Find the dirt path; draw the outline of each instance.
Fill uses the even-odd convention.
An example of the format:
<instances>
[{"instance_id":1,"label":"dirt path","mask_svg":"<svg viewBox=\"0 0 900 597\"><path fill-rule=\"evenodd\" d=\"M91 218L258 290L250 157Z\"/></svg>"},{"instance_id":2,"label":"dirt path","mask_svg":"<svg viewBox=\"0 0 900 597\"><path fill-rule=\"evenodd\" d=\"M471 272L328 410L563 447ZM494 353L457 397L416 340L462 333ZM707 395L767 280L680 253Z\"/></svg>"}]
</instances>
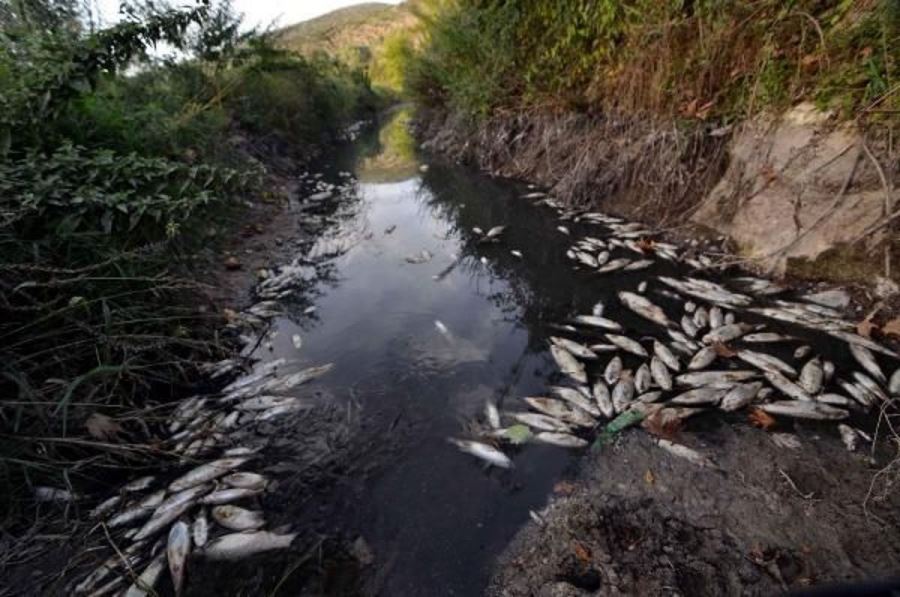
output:
<instances>
[{"instance_id":1,"label":"dirt path","mask_svg":"<svg viewBox=\"0 0 900 597\"><path fill-rule=\"evenodd\" d=\"M545 527L533 522L523 529L502 557L489 593L496 596L557 596L633 594L732 595L767 595L814 585L890 577L900 568L900 539L897 514L900 497L877 484L866 514L863 505L874 472L862 454L849 454L831 430L809 427L797 430L803 446L794 450L776 446L769 433L740 424L720 423L715 429L680 434L679 440L713 458L717 469L700 468L657 447L649 434L639 430L625 433L615 444L585 457L582 472L574 482L557 484L557 494L541 516L546 522Z\"/></svg>"}]
</instances>

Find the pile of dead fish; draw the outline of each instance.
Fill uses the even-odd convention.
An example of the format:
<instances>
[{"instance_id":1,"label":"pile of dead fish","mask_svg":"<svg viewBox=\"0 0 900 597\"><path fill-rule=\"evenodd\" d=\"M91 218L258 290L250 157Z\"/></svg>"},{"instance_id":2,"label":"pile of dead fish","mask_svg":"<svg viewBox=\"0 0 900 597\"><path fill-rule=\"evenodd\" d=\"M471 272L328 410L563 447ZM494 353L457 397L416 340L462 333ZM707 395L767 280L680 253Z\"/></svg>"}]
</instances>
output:
<instances>
[{"instance_id":1,"label":"pile of dead fish","mask_svg":"<svg viewBox=\"0 0 900 597\"><path fill-rule=\"evenodd\" d=\"M266 362L223 388L218 394L191 397L181 402L168 419L163 449L181 458L180 475L142 477L121 487L118 492L95 507L90 516L105 528L122 551L111 556L72 588L73 593L98 597L126 589L123 594L132 597L155 594L154 587L168 570L177 595L185 583L187 566L192 557L210 560L235 560L266 551L287 548L295 537L294 533L265 530L266 520L263 512L238 505L256 500L265 490L270 480L251 470L258 449L241 444L241 429L311 407L308 401L288 393L330 371L332 364L306 368L296 373L278 374L285 363L284 358ZM258 345L268 320L280 313L277 302L264 300L237 315L228 326L238 331L245 342ZM204 367L211 380L242 373L246 358L231 358ZM140 571L136 577L128 576L131 570ZM211 459L197 466L198 459ZM261 283L260 290L272 287Z\"/></svg>"},{"instance_id":2,"label":"pile of dead fish","mask_svg":"<svg viewBox=\"0 0 900 597\"><path fill-rule=\"evenodd\" d=\"M565 209L539 192L528 195L558 209L562 220L592 225L592 233L576 240L566 252L578 270L593 276L640 271L664 261L685 272L683 277L661 275L641 281L635 290L618 292L619 311L639 316L641 332L612 317L604 304L598 302L590 313L579 314L554 326L558 334L550 338L549 350L565 381L548 389L547 395L522 398L526 410L501 413L489 402L479 439L450 440L463 451L496 466L510 467L513 463L503 451L501 442L535 441L571 448L585 447L597 430L617 431L652 415L662 426L679 424L685 419L709 411L731 412L747 408L759 409L773 417L837 422L841 439L851 451L870 436L846 423L854 411L864 413L900 395L900 368L888 377L883 366L899 358L895 352L855 332L855 324L844 319L836 306L846 306L848 298L833 290L792 299L780 298L788 290L766 279L743 276L728 279L729 286L701 277L701 271L716 270L713 260L693 246L684 252L676 245L653 240L655 233L641 225L598 213L580 213ZM794 334L779 329L797 327L800 335L826 335L845 343L857 367L845 372ZM661 447L704 466L712 461L686 446L658 439ZM562 223L557 230L571 237L571 229ZM669 303L668 311L656 302Z\"/></svg>"}]
</instances>

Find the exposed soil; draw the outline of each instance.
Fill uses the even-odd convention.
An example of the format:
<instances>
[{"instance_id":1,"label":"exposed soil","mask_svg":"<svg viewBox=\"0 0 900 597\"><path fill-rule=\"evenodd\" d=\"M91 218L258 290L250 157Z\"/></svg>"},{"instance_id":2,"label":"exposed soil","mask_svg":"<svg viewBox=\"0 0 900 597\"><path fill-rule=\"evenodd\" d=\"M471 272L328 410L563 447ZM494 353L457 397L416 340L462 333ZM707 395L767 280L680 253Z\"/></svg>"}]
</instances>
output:
<instances>
[{"instance_id":1,"label":"exposed soil","mask_svg":"<svg viewBox=\"0 0 900 597\"><path fill-rule=\"evenodd\" d=\"M651 436L641 431L626 432L615 444L585 457L582 472L574 482L557 484L557 495L540 515L546 524L528 523L503 556L488 593L498 596L540 595L553 596L640 594L723 595L769 595L814 585L892 577L900 567L900 521L897 516L900 497L877 482L864 509L874 471L864 455L848 453L830 430L811 426L797 429L803 446L797 451L776 446L768 432L728 422L694 433L682 433L678 440L711 457L719 467L707 470L656 447Z\"/></svg>"}]
</instances>

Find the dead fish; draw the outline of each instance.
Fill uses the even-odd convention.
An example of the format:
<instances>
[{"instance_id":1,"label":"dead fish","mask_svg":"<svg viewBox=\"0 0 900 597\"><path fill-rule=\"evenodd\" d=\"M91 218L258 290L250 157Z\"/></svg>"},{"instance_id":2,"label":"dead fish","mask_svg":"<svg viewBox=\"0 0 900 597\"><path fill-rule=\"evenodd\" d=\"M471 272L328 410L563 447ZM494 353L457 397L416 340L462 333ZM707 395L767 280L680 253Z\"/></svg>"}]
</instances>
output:
<instances>
[{"instance_id":1,"label":"dead fish","mask_svg":"<svg viewBox=\"0 0 900 597\"><path fill-rule=\"evenodd\" d=\"M575 254L576 259L582 264L588 267L592 268L596 268L598 264L595 257L588 253L581 251L576 251Z\"/></svg>"},{"instance_id":2,"label":"dead fish","mask_svg":"<svg viewBox=\"0 0 900 597\"><path fill-rule=\"evenodd\" d=\"M597 301L592 308L592 315L599 317L603 315L605 307L604 303L601 301Z\"/></svg>"},{"instance_id":3,"label":"dead fish","mask_svg":"<svg viewBox=\"0 0 900 597\"><path fill-rule=\"evenodd\" d=\"M867 391L853 383L843 380L838 380L837 384L843 388L847 393L864 407L870 407L873 401L872 398Z\"/></svg>"},{"instance_id":4,"label":"dead fish","mask_svg":"<svg viewBox=\"0 0 900 597\"><path fill-rule=\"evenodd\" d=\"M439 320L434 320L434 324L437 330L444 336L452 340L452 334L444 323Z\"/></svg>"},{"instance_id":5,"label":"dead fish","mask_svg":"<svg viewBox=\"0 0 900 597\"><path fill-rule=\"evenodd\" d=\"M709 387L700 387L689 390L678 395L671 399L671 404L693 406L711 404L717 404L727 391L726 389Z\"/></svg>"},{"instance_id":6,"label":"dead fish","mask_svg":"<svg viewBox=\"0 0 900 597\"><path fill-rule=\"evenodd\" d=\"M857 405L854 401L847 397L836 393L824 393L813 397L816 401L833 406L849 407Z\"/></svg>"},{"instance_id":7,"label":"dead fish","mask_svg":"<svg viewBox=\"0 0 900 597\"><path fill-rule=\"evenodd\" d=\"M840 420L848 417L849 413L845 410L812 401L790 400L786 401L774 402L760 405L760 408L771 414L781 415L796 418L819 420Z\"/></svg>"},{"instance_id":8,"label":"dead fish","mask_svg":"<svg viewBox=\"0 0 900 597\"><path fill-rule=\"evenodd\" d=\"M558 346L554 345L549 348L552 356L562 372L580 383L587 383L587 377L584 365L579 362L572 354Z\"/></svg>"},{"instance_id":9,"label":"dead fish","mask_svg":"<svg viewBox=\"0 0 900 597\"><path fill-rule=\"evenodd\" d=\"M584 427L593 427L595 423L594 419L584 411L569 406L565 403L559 400L543 397L524 397L526 403L539 412L571 424Z\"/></svg>"},{"instance_id":10,"label":"dead fish","mask_svg":"<svg viewBox=\"0 0 900 597\"><path fill-rule=\"evenodd\" d=\"M692 387L701 387L706 386L710 387L730 389L735 383L744 381L758 377L757 371L739 370L719 370L717 371L706 371L686 373L677 376L675 381L678 385Z\"/></svg>"},{"instance_id":11,"label":"dead fish","mask_svg":"<svg viewBox=\"0 0 900 597\"><path fill-rule=\"evenodd\" d=\"M565 226L559 225L556 229L560 232L566 235L570 235L570 233L569 229Z\"/></svg>"},{"instance_id":12,"label":"dead fish","mask_svg":"<svg viewBox=\"0 0 900 597\"><path fill-rule=\"evenodd\" d=\"M208 539L209 529L209 525L206 510L202 508L197 515L192 525L192 533L193 543L198 547L203 547L206 543Z\"/></svg>"},{"instance_id":13,"label":"dead fish","mask_svg":"<svg viewBox=\"0 0 900 597\"><path fill-rule=\"evenodd\" d=\"M717 306L715 306L710 309L709 314L709 324L710 328L714 330L725 325L723 312L721 308Z\"/></svg>"},{"instance_id":14,"label":"dead fish","mask_svg":"<svg viewBox=\"0 0 900 597\"><path fill-rule=\"evenodd\" d=\"M709 324L709 314L707 310L704 306L700 306L695 309L693 316L693 321L698 330L706 328Z\"/></svg>"},{"instance_id":15,"label":"dead fish","mask_svg":"<svg viewBox=\"0 0 900 597\"><path fill-rule=\"evenodd\" d=\"M798 360L805 358L812 353L812 347L808 345L803 345L794 350L793 357Z\"/></svg>"},{"instance_id":16,"label":"dead fish","mask_svg":"<svg viewBox=\"0 0 900 597\"><path fill-rule=\"evenodd\" d=\"M535 439L541 442L561 447L570 448L581 448L587 445L587 441L570 434L558 432L541 431L535 435Z\"/></svg>"},{"instance_id":17,"label":"dead fish","mask_svg":"<svg viewBox=\"0 0 900 597\"><path fill-rule=\"evenodd\" d=\"M888 390L891 395L894 396L900 395L900 367L891 375L888 385Z\"/></svg>"},{"instance_id":18,"label":"dead fish","mask_svg":"<svg viewBox=\"0 0 900 597\"><path fill-rule=\"evenodd\" d=\"M640 394L636 399L637 402L646 403L653 403L658 401L663 395L663 391L653 391Z\"/></svg>"},{"instance_id":19,"label":"dead fish","mask_svg":"<svg viewBox=\"0 0 900 597\"><path fill-rule=\"evenodd\" d=\"M272 379L261 386L259 393L274 393L288 391L298 386L306 383L323 375L328 372L333 368L333 363L323 365L310 367L297 373L280 378Z\"/></svg>"},{"instance_id":20,"label":"dead fish","mask_svg":"<svg viewBox=\"0 0 900 597\"><path fill-rule=\"evenodd\" d=\"M146 518L152 514L155 508L159 506L165 498L166 490L160 490L147 496L110 519L107 523L108 528L116 528Z\"/></svg>"},{"instance_id":21,"label":"dead fish","mask_svg":"<svg viewBox=\"0 0 900 597\"><path fill-rule=\"evenodd\" d=\"M699 350L700 346L681 332L675 329L668 329L667 332L670 337L676 342L688 347L688 354L693 354L697 350Z\"/></svg>"},{"instance_id":22,"label":"dead fish","mask_svg":"<svg viewBox=\"0 0 900 597\"><path fill-rule=\"evenodd\" d=\"M584 394L577 390L572 388L560 386L551 386L549 389L553 394L594 416L600 416L600 411Z\"/></svg>"},{"instance_id":23,"label":"dead fish","mask_svg":"<svg viewBox=\"0 0 900 597\"><path fill-rule=\"evenodd\" d=\"M485 406L485 417L492 429L499 429L501 425L500 414L495 403L491 400L487 400Z\"/></svg>"},{"instance_id":24,"label":"dead fish","mask_svg":"<svg viewBox=\"0 0 900 597\"><path fill-rule=\"evenodd\" d=\"M820 357L815 357L807 362L801 370L798 382L801 387L810 395L817 394L822 388L824 380L824 371Z\"/></svg>"},{"instance_id":25,"label":"dead fish","mask_svg":"<svg viewBox=\"0 0 900 597\"><path fill-rule=\"evenodd\" d=\"M577 357L586 360L596 360L598 357L596 353L586 346L565 338L555 337L551 337L550 339L552 343L562 348Z\"/></svg>"},{"instance_id":26,"label":"dead fish","mask_svg":"<svg viewBox=\"0 0 900 597\"><path fill-rule=\"evenodd\" d=\"M689 370L699 370L704 369L713 363L717 357L717 353L714 347L710 346L707 346L698 351L689 362L687 366Z\"/></svg>"},{"instance_id":27,"label":"dead fish","mask_svg":"<svg viewBox=\"0 0 900 597\"><path fill-rule=\"evenodd\" d=\"M855 452L858 447L860 436L855 429L845 424L839 424L838 427L841 439L848 451Z\"/></svg>"},{"instance_id":28,"label":"dead fish","mask_svg":"<svg viewBox=\"0 0 900 597\"><path fill-rule=\"evenodd\" d=\"M799 401L811 401L812 397L800 386L794 383L781 374L776 371L765 371L764 376L769 382L773 386L784 395Z\"/></svg>"},{"instance_id":29,"label":"dead fish","mask_svg":"<svg viewBox=\"0 0 900 597\"><path fill-rule=\"evenodd\" d=\"M654 340L654 344L653 349L654 353L668 368L674 372L678 372L680 369L680 362L667 346L658 340Z\"/></svg>"},{"instance_id":30,"label":"dead fish","mask_svg":"<svg viewBox=\"0 0 900 597\"><path fill-rule=\"evenodd\" d=\"M596 258L598 267L602 266L608 263L611 255L609 251L605 250L597 254ZM623 260L626 261L628 260Z\"/></svg>"},{"instance_id":31,"label":"dead fish","mask_svg":"<svg viewBox=\"0 0 900 597\"><path fill-rule=\"evenodd\" d=\"M749 334L742 338L742 342L755 343L772 343L787 342L795 339L791 336L770 332L761 332L757 333Z\"/></svg>"},{"instance_id":32,"label":"dead fish","mask_svg":"<svg viewBox=\"0 0 900 597\"><path fill-rule=\"evenodd\" d=\"M623 368L623 364L621 358L618 356L614 356L609 362L604 370L603 377L607 384L612 385L618 381L621 375Z\"/></svg>"},{"instance_id":33,"label":"dead fish","mask_svg":"<svg viewBox=\"0 0 900 597\"><path fill-rule=\"evenodd\" d=\"M634 379L635 391L639 394L643 394L649 389L652 384L652 376L649 368L647 364L643 363L636 371Z\"/></svg>"},{"instance_id":34,"label":"dead fish","mask_svg":"<svg viewBox=\"0 0 900 597\"><path fill-rule=\"evenodd\" d=\"M250 459L245 457L233 457L216 460L202 465L181 476L170 484L168 490L173 493L179 492L193 486L202 484L217 478L246 463Z\"/></svg>"},{"instance_id":35,"label":"dead fish","mask_svg":"<svg viewBox=\"0 0 900 597\"><path fill-rule=\"evenodd\" d=\"M507 226L499 225L500 226L495 226L488 230L485 236L490 239L495 238L501 235L505 230Z\"/></svg>"},{"instance_id":36,"label":"dead fish","mask_svg":"<svg viewBox=\"0 0 900 597\"><path fill-rule=\"evenodd\" d=\"M212 541L199 553L203 557L210 560L243 560L250 556L263 552L288 548L296 537L296 533L281 535L266 531L257 531L246 533L237 533L222 536Z\"/></svg>"},{"instance_id":37,"label":"dead fish","mask_svg":"<svg viewBox=\"0 0 900 597\"><path fill-rule=\"evenodd\" d=\"M613 334L604 334L608 341L627 352L645 358L649 356L646 350L637 342L625 336Z\"/></svg>"},{"instance_id":38,"label":"dead fish","mask_svg":"<svg viewBox=\"0 0 900 597\"><path fill-rule=\"evenodd\" d=\"M714 328L708 333L702 337L702 341L706 344L711 344L716 342L727 343L740 337L754 327L747 324L738 323L736 324L730 324L719 326Z\"/></svg>"},{"instance_id":39,"label":"dead fish","mask_svg":"<svg viewBox=\"0 0 900 597\"><path fill-rule=\"evenodd\" d=\"M744 407L751 403L757 396L762 386L762 382L754 382L749 384L738 384L731 388L723 397L719 406L723 410L727 412L732 412Z\"/></svg>"},{"instance_id":40,"label":"dead fish","mask_svg":"<svg viewBox=\"0 0 900 597\"><path fill-rule=\"evenodd\" d=\"M301 401L294 397L284 396L264 395L266 396L258 396L254 398L247 399L239 403L236 408L242 411L256 411L267 410L274 407L289 404L297 404Z\"/></svg>"},{"instance_id":41,"label":"dead fish","mask_svg":"<svg viewBox=\"0 0 900 597\"><path fill-rule=\"evenodd\" d=\"M135 542L150 537L176 519L193 505L203 495L211 489L210 485L203 484L194 486L172 495L162 502L154 511L150 519L138 532L134 538Z\"/></svg>"},{"instance_id":42,"label":"dead fish","mask_svg":"<svg viewBox=\"0 0 900 597\"><path fill-rule=\"evenodd\" d=\"M510 254L517 258L522 259L523 258L523 254L521 251L517 250L512 250L511 249Z\"/></svg>"},{"instance_id":43,"label":"dead fish","mask_svg":"<svg viewBox=\"0 0 900 597\"><path fill-rule=\"evenodd\" d=\"M154 558L124 594L124 597L144 597L150 594L155 594L153 588L159 580L166 566L165 554L161 553Z\"/></svg>"},{"instance_id":44,"label":"dead fish","mask_svg":"<svg viewBox=\"0 0 900 597\"><path fill-rule=\"evenodd\" d=\"M527 413L517 412L511 414L512 418L518 422L537 429L548 431L567 432L572 430L566 423L547 415L536 413Z\"/></svg>"},{"instance_id":45,"label":"dead fish","mask_svg":"<svg viewBox=\"0 0 900 597\"><path fill-rule=\"evenodd\" d=\"M825 383L828 383L832 379L835 372L835 366L833 362L825 360L822 365Z\"/></svg>"},{"instance_id":46,"label":"dead fish","mask_svg":"<svg viewBox=\"0 0 900 597\"><path fill-rule=\"evenodd\" d=\"M99 518L112 511L122 500L122 495L114 495L98 505L90 511L89 516L90 518L95 519Z\"/></svg>"},{"instance_id":47,"label":"dead fish","mask_svg":"<svg viewBox=\"0 0 900 597\"><path fill-rule=\"evenodd\" d=\"M887 381L885 376L870 350L863 346L853 343L849 343L849 349L852 355L863 368L877 380L884 384Z\"/></svg>"},{"instance_id":48,"label":"dead fish","mask_svg":"<svg viewBox=\"0 0 900 597\"><path fill-rule=\"evenodd\" d=\"M640 260L636 260L623 267L624 271L639 271L651 267L655 262L650 259L644 259Z\"/></svg>"},{"instance_id":49,"label":"dead fish","mask_svg":"<svg viewBox=\"0 0 900 597\"><path fill-rule=\"evenodd\" d=\"M593 344L588 347L595 353L607 353L616 352L620 349L616 346L611 344Z\"/></svg>"},{"instance_id":50,"label":"dead fish","mask_svg":"<svg viewBox=\"0 0 900 597\"><path fill-rule=\"evenodd\" d=\"M251 472L237 472L228 475L222 478L222 482L231 487L257 489L263 489L267 484L267 480L265 476Z\"/></svg>"},{"instance_id":51,"label":"dead fish","mask_svg":"<svg viewBox=\"0 0 900 597\"><path fill-rule=\"evenodd\" d=\"M257 453L259 449L243 446L236 446L238 447L230 448L224 451L222 455L226 457L232 457L251 456Z\"/></svg>"},{"instance_id":52,"label":"dead fish","mask_svg":"<svg viewBox=\"0 0 900 597\"><path fill-rule=\"evenodd\" d=\"M425 263L429 261L433 258L433 254L426 249L424 249L418 253L414 255L408 256L405 259L408 263L413 264L420 264Z\"/></svg>"},{"instance_id":53,"label":"dead fish","mask_svg":"<svg viewBox=\"0 0 900 597\"><path fill-rule=\"evenodd\" d=\"M792 366L771 355L745 349L737 351L737 357L747 363L765 372L777 372L785 375L796 376L797 372Z\"/></svg>"},{"instance_id":54,"label":"dead fish","mask_svg":"<svg viewBox=\"0 0 900 597\"><path fill-rule=\"evenodd\" d=\"M302 347L302 337L298 334L293 334L291 337L292 343L295 348L295 349L300 350Z\"/></svg>"},{"instance_id":55,"label":"dead fish","mask_svg":"<svg viewBox=\"0 0 900 597\"><path fill-rule=\"evenodd\" d=\"M579 315L573 318L573 322L582 325L612 331L621 331L622 327L616 322L600 316L592 315Z\"/></svg>"},{"instance_id":56,"label":"dead fish","mask_svg":"<svg viewBox=\"0 0 900 597\"><path fill-rule=\"evenodd\" d=\"M45 486L35 486L33 490L34 499L39 502L49 502L66 503L75 501L80 498L75 494L67 490Z\"/></svg>"},{"instance_id":57,"label":"dead fish","mask_svg":"<svg viewBox=\"0 0 900 597\"><path fill-rule=\"evenodd\" d=\"M487 444L470 440L463 440L452 438L448 438L449 442L454 445L462 451L486 462L491 465L507 469L512 467L512 461L501 451Z\"/></svg>"},{"instance_id":58,"label":"dead fish","mask_svg":"<svg viewBox=\"0 0 900 597\"><path fill-rule=\"evenodd\" d=\"M609 273L623 268L632 262L631 260L624 258L619 258L610 261L603 265L599 267L596 271L596 273L601 274Z\"/></svg>"},{"instance_id":59,"label":"dead fish","mask_svg":"<svg viewBox=\"0 0 900 597\"><path fill-rule=\"evenodd\" d=\"M214 506L211 511L212 518L220 525L228 529L239 531L255 530L261 527L266 523L262 512L249 510L239 507L231 505Z\"/></svg>"},{"instance_id":60,"label":"dead fish","mask_svg":"<svg viewBox=\"0 0 900 597\"><path fill-rule=\"evenodd\" d=\"M187 559L191 549L191 538L188 526L185 522L180 521L171 526L169 533L166 550L166 557L176 596L180 595L183 587L184 577Z\"/></svg>"},{"instance_id":61,"label":"dead fish","mask_svg":"<svg viewBox=\"0 0 900 597\"><path fill-rule=\"evenodd\" d=\"M683 315L681 319L681 328L688 337L693 338L698 334L699 330L694 323L692 318L687 315Z\"/></svg>"},{"instance_id":62,"label":"dead fish","mask_svg":"<svg viewBox=\"0 0 900 597\"><path fill-rule=\"evenodd\" d=\"M612 418L615 414L614 406L611 399L611 395L608 387L603 380L597 380L594 385L592 391L595 401L604 417L608 418Z\"/></svg>"},{"instance_id":63,"label":"dead fish","mask_svg":"<svg viewBox=\"0 0 900 597\"><path fill-rule=\"evenodd\" d=\"M672 379L668 369L663 360L657 355L655 353L650 362L650 371L653 381L661 388L667 391L672 389Z\"/></svg>"},{"instance_id":64,"label":"dead fish","mask_svg":"<svg viewBox=\"0 0 900 597\"><path fill-rule=\"evenodd\" d=\"M262 489L240 488L226 488L224 489L218 489L200 499L200 503L208 505L216 505L225 504L255 496L261 493Z\"/></svg>"},{"instance_id":65,"label":"dead fish","mask_svg":"<svg viewBox=\"0 0 900 597\"><path fill-rule=\"evenodd\" d=\"M156 479L155 475L147 475L134 480L121 487L121 492L125 493L129 493L142 491L151 486Z\"/></svg>"},{"instance_id":66,"label":"dead fish","mask_svg":"<svg viewBox=\"0 0 900 597\"><path fill-rule=\"evenodd\" d=\"M886 393L881 388L879 384L870 377L864 373L857 371L852 374L858 383L871 394L883 401L888 401L889 399Z\"/></svg>"},{"instance_id":67,"label":"dead fish","mask_svg":"<svg viewBox=\"0 0 900 597\"><path fill-rule=\"evenodd\" d=\"M672 454L685 459L694 464L706 468L714 468L715 464L709 458L698 452L681 444L674 443L668 440L662 439L657 439L656 442L661 448Z\"/></svg>"},{"instance_id":68,"label":"dead fish","mask_svg":"<svg viewBox=\"0 0 900 597\"><path fill-rule=\"evenodd\" d=\"M867 338L848 332L841 330L827 330L827 333L848 343L862 346L872 351L877 352L896 358L900 358L898 354L892 350L886 348Z\"/></svg>"},{"instance_id":69,"label":"dead fish","mask_svg":"<svg viewBox=\"0 0 900 597\"><path fill-rule=\"evenodd\" d=\"M624 411L634 399L635 386L631 377L625 374L612 389L612 402L616 413L618 414Z\"/></svg>"},{"instance_id":70,"label":"dead fish","mask_svg":"<svg viewBox=\"0 0 900 597\"><path fill-rule=\"evenodd\" d=\"M260 412L255 418L255 422L264 422L287 414L309 409L313 405L309 402L305 401L296 400L288 403L278 405Z\"/></svg>"},{"instance_id":71,"label":"dead fish","mask_svg":"<svg viewBox=\"0 0 900 597\"><path fill-rule=\"evenodd\" d=\"M630 310L642 317L652 322L665 327L673 325L662 309L650 301L644 296L626 291L618 292L619 301Z\"/></svg>"}]
</instances>

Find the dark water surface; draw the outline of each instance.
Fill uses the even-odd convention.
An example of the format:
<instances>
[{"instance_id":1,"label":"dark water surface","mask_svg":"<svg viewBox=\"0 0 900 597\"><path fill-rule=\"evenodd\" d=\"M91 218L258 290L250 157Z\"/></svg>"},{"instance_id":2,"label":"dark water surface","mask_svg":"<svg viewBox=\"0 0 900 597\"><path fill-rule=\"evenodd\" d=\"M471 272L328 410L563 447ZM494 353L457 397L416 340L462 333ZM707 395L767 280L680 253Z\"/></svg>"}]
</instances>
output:
<instances>
[{"instance_id":1,"label":"dark water surface","mask_svg":"<svg viewBox=\"0 0 900 597\"><path fill-rule=\"evenodd\" d=\"M334 164L334 171L351 171L357 178L357 201L348 201L339 212L341 220L315 247L313 254L344 253L331 261L330 283L318 286L314 319L302 316L303 305L277 321L272 356L299 360L284 371L332 361L336 368L318 382L337 398L356 400L363 420L389 428L402 447L367 487L358 501L359 530L385 570L380 593L386 595L478 595L484 588L493 560L529 516L529 509L541 509L554 485L576 461L577 452L530 444L518 450L514 471L489 470L445 441L448 436L461 436L463 420L482 416L486 400L492 399L502 408L522 410L518 397L544 393L547 377L555 370L545 346L549 331L540 324L557 320L577 307L588 309L599 298L598 289L579 284L564 256L568 239L556 231L551 210L533 207L519 198L523 188L493 180L462 168L434 165L421 174L416 163L398 160L380 168L372 152L393 150L365 138ZM471 227L489 228L496 225L509 226L500 244L479 244ZM426 249L435 256L425 264L410 264L405 259ZM304 342L296 351L291 337L299 332ZM436 319L450 330L450 338L438 331ZM523 251L524 260L510 254L511 248Z\"/></svg>"}]
</instances>

